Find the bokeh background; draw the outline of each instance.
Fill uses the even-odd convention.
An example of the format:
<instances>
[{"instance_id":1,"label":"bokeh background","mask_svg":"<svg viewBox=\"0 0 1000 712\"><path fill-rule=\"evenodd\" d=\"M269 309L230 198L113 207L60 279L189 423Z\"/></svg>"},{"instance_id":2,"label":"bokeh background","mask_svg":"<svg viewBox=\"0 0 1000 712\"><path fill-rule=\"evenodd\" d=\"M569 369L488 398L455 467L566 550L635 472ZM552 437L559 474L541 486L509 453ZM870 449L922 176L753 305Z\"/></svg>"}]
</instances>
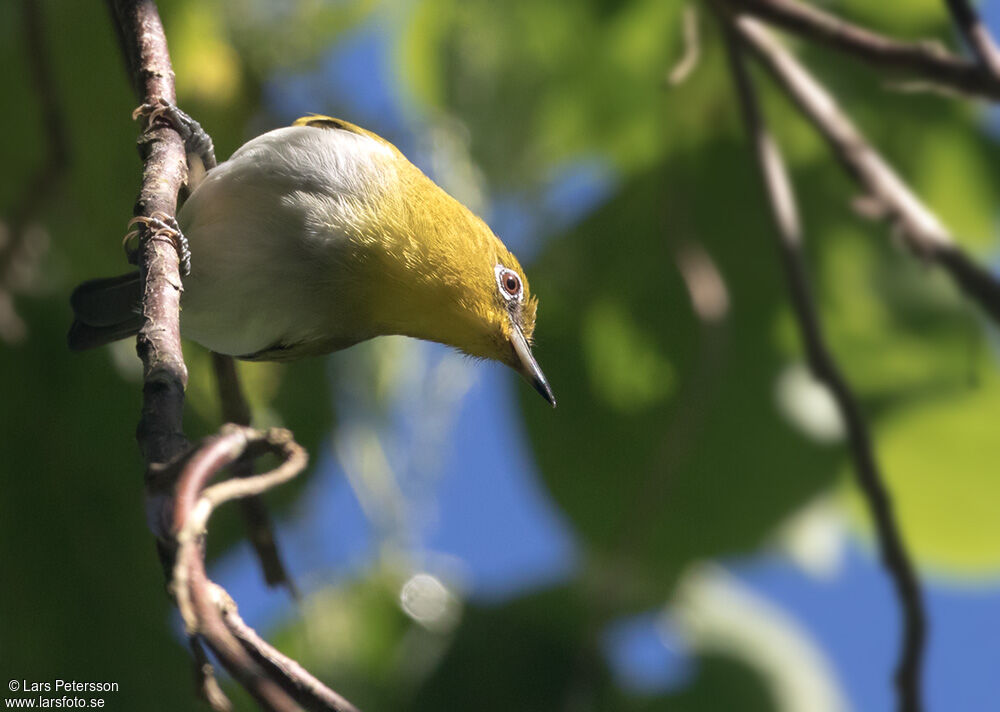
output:
<instances>
[{"instance_id":1,"label":"bokeh background","mask_svg":"<svg viewBox=\"0 0 1000 712\"><path fill-rule=\"evenodd\" d=\"M890 681L899 646L900 616L855 489L837 411L804 366L764 206L715 29L703 16L701 62L683 85L668 88L665 77L683 53L683 3L668 0L342 0L164 0L161 5L182 107L202 121L223 159L248 138L314 111L342 117L380 133L487 221L523 261L541 302L536 351L560 402L554 412L513 374L431 344L385 338L321 359L286 365L241 364L257 424L289 426L313 455L308 473L270 498L282 547L303 598L265 587L235 515L223 511L212 524L210 573L235 597L247 621L364 710L616 710L889 710L895 705ZM21 2L0 2L0 221L0 242L23 227L26 247L0 277L0 672L4 678L118 680L109 709L195 709L188 660L143 516L141 462L133 437L140 403L139 368L131 343L78 356L65 349L69 290L84 278L125 271L120 244L140 180L133 98L106 10L98 3L39 0L50 81L40 81ZM805 216L810 264L829 341L864 404L904 533L925 587L931 630L924 686L930 710L992 710L1000 697L1000 476L1000 380L996 331L939 273L897 248L886 228L864 221L848 208L855 192L812 130L763 80L765 110L789 160ZM795 45L886 156L980 261L996 262L1000 155L989 107L947 97L898 91L842 57ZM831 9L893 35L957 44L943 2L838 0ZM185 427L191 437L215 431L220 419L207 355L198 345L185 344L191 375ZM683 275L715 267L716 320L698 318ZM68 161L32 187L62 131ZM1000 1L982 4L986 19L1000 31Z\"/></svg>"}]
</instances>

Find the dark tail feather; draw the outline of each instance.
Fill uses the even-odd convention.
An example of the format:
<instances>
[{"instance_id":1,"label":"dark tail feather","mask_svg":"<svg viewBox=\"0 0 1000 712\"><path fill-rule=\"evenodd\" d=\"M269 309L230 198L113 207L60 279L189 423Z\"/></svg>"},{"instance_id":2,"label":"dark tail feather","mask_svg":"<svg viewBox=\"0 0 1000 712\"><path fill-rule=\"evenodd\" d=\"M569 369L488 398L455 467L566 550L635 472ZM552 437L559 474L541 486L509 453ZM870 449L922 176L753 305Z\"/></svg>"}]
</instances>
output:
<instances>
[{"instance_id":1,"label":"dark tail feather","mask_svg":"<svg viewBox=\"0 0 1000 712\"><path fill-rule=\"evenodd\" d=\"M69 349L78 351L92 348L135 335L142 325L141 306L141 284L138 271L116 277L91 280L79 285L74 291L70 299L75 318L68 336Z\"/></svg>"}]
</instances>

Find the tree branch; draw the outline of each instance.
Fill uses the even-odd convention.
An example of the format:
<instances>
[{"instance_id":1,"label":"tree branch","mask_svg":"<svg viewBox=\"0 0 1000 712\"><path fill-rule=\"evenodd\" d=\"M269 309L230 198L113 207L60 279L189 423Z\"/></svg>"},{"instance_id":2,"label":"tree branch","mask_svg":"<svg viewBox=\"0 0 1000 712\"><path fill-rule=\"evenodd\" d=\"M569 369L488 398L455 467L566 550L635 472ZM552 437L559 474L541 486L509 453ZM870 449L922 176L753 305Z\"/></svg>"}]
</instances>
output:
<instances>
[{"instance_id":1,"label":"tree branch","mask_svg":"<svg viewBox=\"0 0 1000 712\"><path fill-rule=\"evenodd\" d=\"M996 323L1000 324L1000 282L988 271L975 263L955 241L948 230L911 190L860 132L839 106L835 98L756 20L745 16L735 16L732 21L736 31L793 102L822 135L841 164L882 210L911 251L943 268L966 297L978 304Z\"/></svg>"},{"instance_id":2,"label":"tree branch","mask_svg":"<svg viewBox=\"0 0 1000 712\"><path fill-rule=\"evenodd\" d=\"M137 339L137 351L144 365L143 407L137 435L146 463L151 467L169 462L187 447L182 426L184 392L187 381L187 372L181 349L179 323L179 305L181 290L178 253L171 241L150 235L148 230L143 230L137 257L143 286L142 306L144 322ZM155 4L152 0L113 0L112 5L124 51L141 104L177 103L166 40ZM181 137L166 120L153 120L140 139L139 147L144 163L141 191L134 210L135 216L175 215L178 193L187 176L185 149Z\"/></svg>"},{"instance_id":3,"label":"tree branch","mask_svg":"<svg viewBox=\"0 0 1000 712\"><path fill-rule=\"evenodd\" d=\"M689 4L684 8L682 26L683 53L667 74L666 83L670 86L679 86L693 73L697 66L701 56L701 41L698 23L698 12L695 4Z\"/></svg>"},{"instance_id":4,"label":"tree branch","mask_svg":"<svg viewBox=\"0 0 1000 712\"><path fill-rule=\"evenodd\" d=\"M298 596L297 590L289 575L281 557L268 509L260 497L246 497L238 501L248 536L257 556L266 582L270 586L285 585L294 597ZM235 361L231 357L212 352L212 360L219 394L223 421L245 426L251 426L251 410L243 393ZM253 473L247 466L235 473L242 478Z\"/></svg>"},{"instance_id":5,"label":"tree branch","mask_svg":"<svg viewBox=\"0 0 1000 712\"><path fill-rule=\"evenodd\" d=\"M995 43L988 30L971 4L966 0L945 0L956 25L984 69L988 71L994 80L1000 80L1000 50Z\"/></svg>"},{"instance_id":6,"label":"tree branch","mask_svg":"<svg viewBox=\"0 0 1000 712\"><path fill-rule=\"evenodd\" d=\"M825 342L802 251L803 235L793 188L788 178L780 151L765 125L745 63L739 39L730 21L724 17L722 21L732 74L748 133L752 142L776 231L777 240L796 318L808 361L814 374L831 392L846 426L857 481L873 520L884 564L894 584L904 617L903 645L896 675L900 711L915 712L921 709L921 673L926 634L926 617L918 579L902 539L875 455L871 436L858 402Z\"/></svg>"},{"instance_id":7,"label":"tree branch","mask_svg":"<svg viewBox=\"0 0 1000 712\"><path fill-rule=\"evenodd\" d=\"M308 456L287 431L258 432L231 424L190 450L181 426L187 373L180 344L179 313L181 286L178 251L173 241L144 226L139 232L138 262L143 283L142 313L145 321L137 339L137 350L144 366L143 406L137 437L147 465L146 494L152 528L158 537L158 551L186 626L203 696L219 711L231 708L215 680L201 644L205 644L266 711L282 712L305 709L326 712L356 712L355 708L319 682L298 665L266 644L238 618L231 598L205 575L203 540L207 521L215 507L228 500L254 497L296 475L305 465ZM147 126L138 144L144 163L141 191L135 207L136 216L175 215L179 191L188 177L184 141L160 107L176 105L173 76L165 37L154 0L108 0L141 107L150 107ZM225 381L226 362L222 362L224 407L233 418L249 420L249 413L235 380ZM252 459L266 452L278 455L285 462L271 472L252 476ZM209 488L211 479L226 465L248 474ZM212 162L210 144L204 145L205 161ZM246 453L248 465L239 460Z\"/></svg>"},{"instance_id":8,"label":"tree branch","mask_svg":"<svg viewBox=\"0 0 1000 712\"><path fill-rule=\"evenodd\" d=\"M289 431L278 429L260 432L241 426L227 425L216 435L205 439L194 453L179 463L176 492L173 503L173 533L178 545L171 586L189 635L202 638L223 664L265 708L279 711L305 709L321 712L357 712L356 708L305 671L301 666L266 643L239 618L235 603L224 590L208 578L204 566L204 536L210 516L218 506L232 500L256 496L293 478L305 467L308 458L305 450L295 443ZM254 458L267 453L279 456L283 461L278 467L264 474L238 477L210 486L211 481L224 467L235 467L243 457Z\"/></svg>"},{"instance_id":9,"label":"tree branch","mask_svg":"<svg viewBox=\"0 0 1000 712\"><path fill-rule=\"evenodd\" d=\"M937 43L929 42L903 42L877 33L867 28L848 22L813 5L794 0L723 0L733 12L744 12L869 64L880 70L907 73L935 85L941 85L960 92L1000 100L1000 77L976 63L954 55ZM947 0L952 4L960 0Z\"/></svg>"}]
</instances>

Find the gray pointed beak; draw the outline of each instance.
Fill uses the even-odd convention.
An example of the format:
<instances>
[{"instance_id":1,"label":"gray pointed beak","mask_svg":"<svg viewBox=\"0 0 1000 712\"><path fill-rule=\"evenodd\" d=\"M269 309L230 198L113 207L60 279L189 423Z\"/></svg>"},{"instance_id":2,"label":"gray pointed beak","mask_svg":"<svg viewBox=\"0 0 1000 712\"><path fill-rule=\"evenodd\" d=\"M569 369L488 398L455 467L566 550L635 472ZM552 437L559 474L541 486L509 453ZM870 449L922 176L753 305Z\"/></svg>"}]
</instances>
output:
<instances>
[{"instance_id":1,"label":"gray pointed beak","mask_svg":"<svg viewBox=\"0 0 1000 712\"><path fill-rule=\"evenodd\" d=\"M547 402L556 408L556 400L550 387L543 373L534 357L521 329L517 324L513 324L511 340L519 362L519 372Z\"/></svg>"}]
</instances>

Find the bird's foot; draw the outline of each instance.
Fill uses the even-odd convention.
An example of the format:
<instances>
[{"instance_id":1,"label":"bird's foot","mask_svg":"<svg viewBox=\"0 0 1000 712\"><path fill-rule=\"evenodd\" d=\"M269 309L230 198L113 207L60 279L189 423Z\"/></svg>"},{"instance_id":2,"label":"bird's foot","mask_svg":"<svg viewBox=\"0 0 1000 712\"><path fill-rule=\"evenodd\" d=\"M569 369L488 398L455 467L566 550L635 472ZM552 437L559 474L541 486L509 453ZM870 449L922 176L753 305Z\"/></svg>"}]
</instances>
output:
<instances>
[{"instance_id":1,"label":"bird's foot","mask_svg":"<svg viewBox=\"0 0 1000 712\"><path fill-rule=\"evenodd\" d=\"M136 216L128 224L129 231L123 239L123 246L129 256L130 261L134 262L133 258L139 246L135 243L143 228L148 232L151 239L167 239L173 244L177 251L180 263L180 270L182 278L188 276L191 270L191 255L188 241L182 232L175 218L162 212L158 211L149 216Z\"/></svg>"},{"instance_id":2,"label":"bird's foot","mask_svg":"<svg viewBox=\"0 0 1000 712\"><path fill-rule=\"evenodd\" d=\"M133 111L132 119L145 118L147 131L158 118L164 118L181 136L187 153L199 155L206 169L210 169L216 166L216 158L214 152L214 145L212 139L197 121L176 106L161 98L157 104L142 104Z\"/></svg>"}]
</instances>

